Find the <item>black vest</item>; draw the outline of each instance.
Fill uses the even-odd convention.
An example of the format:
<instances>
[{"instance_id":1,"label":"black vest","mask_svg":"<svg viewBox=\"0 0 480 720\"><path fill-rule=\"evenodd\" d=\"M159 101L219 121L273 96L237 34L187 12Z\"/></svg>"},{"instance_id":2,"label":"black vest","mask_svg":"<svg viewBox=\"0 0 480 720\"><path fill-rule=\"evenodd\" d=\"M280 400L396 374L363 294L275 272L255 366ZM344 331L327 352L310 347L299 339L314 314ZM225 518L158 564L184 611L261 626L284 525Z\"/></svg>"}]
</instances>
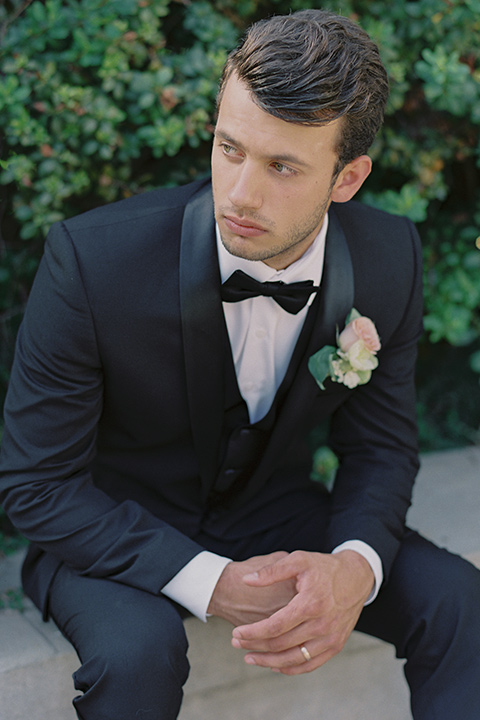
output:
<instances>
[{"instance_id":1,"label":"black vest","mask_svg":"<svg viewBox=\"0 0 480 720\"><path fill-rule=\"evenodd\" d=\"M225 394L224 417L218 474L209 496L208 504L210 508L223 505L247 483L258 463L267 444L278 413L294 379L300 362L305 352L318 309L319 293L310 308L298 339L284 378L266 415L254 424L250 423L246 403L240 393L227 331L225 327L225 340L227 347L224 375L225 379Z\"/></svg>"}]
</instances>

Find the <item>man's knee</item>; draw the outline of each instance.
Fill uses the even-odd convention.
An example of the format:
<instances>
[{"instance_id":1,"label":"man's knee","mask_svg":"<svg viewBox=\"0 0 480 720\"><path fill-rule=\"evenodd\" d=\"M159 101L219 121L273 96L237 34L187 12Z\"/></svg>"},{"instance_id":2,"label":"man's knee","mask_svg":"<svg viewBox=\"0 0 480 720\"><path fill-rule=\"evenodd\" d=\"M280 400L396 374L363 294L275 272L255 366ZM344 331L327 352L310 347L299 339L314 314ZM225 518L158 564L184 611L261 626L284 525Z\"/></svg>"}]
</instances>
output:
<instances>
[{"instance_id":1,"label":"man's knee","mask_svg":"<svg viewBox=\"0 0 480 720\"><path fill-rule=\"evenodd\" d=\"M408 530L389 577L374 603L366 608L360 619L358 629L377 636L394 644L400 657L408 657L419 642L427 642L429 638L436 643L448 644L455 632L471 623L478 627L478 609L480 601L480 572L469 563L459 557L437 547L413 531Z\"/></svg>"},{"instance_id":2,"label":"man's knee","mask_svg":"<svg viewBox=\"0 0 480 720\"><path fill-rule=\"evenodd\" d=\"M143 717L142 713L154 720L172 719L177 716L183 695L182 688L188 677L189 667L186 655L188 646L182 621L175 609L165 600L163 611L146 617L141 613L137 616L131 613L121 629L105 623L101 628L92 628L94 641L89 643L90 651L79 670L74 674L75 687L84 694L74 701L81 718L118 718Z\"/></svg>"},{"instance_id":3,"label":"man's knee","mask_svg":"<svg viewBox=\"0 0 480 720\"><path fill-rule=\"evenodd\" d=\"M182 687L187 679L189 667L186 655L188 646L182 620L175 606L165 596L155 596L139 590L103 579L96 579L77 575L74 571L64 567L58 574L50 593L51 614L61 629L77 650L82 665L74 675L75 687L83 694L74 700L79 717L89 720L129 720L148 710L151 720L171 720L177 716L182 697Z\"/></svg>"},{"instance_id":4,"label":"man's knee","mask_svg":"<svg viewBox=\"0 0 480 720\"><path fill-rule=\"evenodd\" d=\"M188 673L188 663L186 657L188 645L182 621L175 610L170 608L170 603L165 601L166 606L156 616L128 615L126 624L114 635L110 632L100 647L97 643L97 652L112 671L119 676L124 675L128 678L152 676L158 678L165 674L173 678L181 685L186 681Z\"/></svg>"},{"instance_id":5,"label":"man's knee","mask_svg":"<svg viewBox=\"0 0 480 720\"><path fill-rule=\"evenodd\" d=\"M480 603L480 572L472 565L462 558L436 546L410 530L396 564L395 562L392 581L406 604L414 606L417 617L425 612L432 617L432 611L439 621L448 616L471 612Z\"/></svg>"}]
</instances>

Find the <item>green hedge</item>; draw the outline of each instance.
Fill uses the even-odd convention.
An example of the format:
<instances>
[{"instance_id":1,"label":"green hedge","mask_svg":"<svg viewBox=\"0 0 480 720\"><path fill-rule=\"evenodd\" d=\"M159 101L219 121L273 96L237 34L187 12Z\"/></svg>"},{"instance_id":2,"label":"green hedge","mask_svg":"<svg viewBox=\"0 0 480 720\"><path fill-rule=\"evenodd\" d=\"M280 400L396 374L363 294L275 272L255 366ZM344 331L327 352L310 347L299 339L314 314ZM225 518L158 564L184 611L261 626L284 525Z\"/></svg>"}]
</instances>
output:
<instances>
[{"instance_id":1,"label":"green hedge","mask_svg":"<svg viewBox=\"0 0 480 720\"><path fill-rule=\"evenodd\" d=\"M368 0L303 1L161 0L9 0L0 9L0 126L3 130L0 149L1 234L0 243L0 395L5 389L14 338L48 227L55 221L97 205L126 197L154 186L181 183L208 172L209 149L218 76L228 52L248 22L264 16L313 6L331 9L356 18L378 42L391 79L392 91L386 124L372 150L376 166L362 197L365 201L395 213L406 214L419 224L425 247L426 339L422 351L426 363L436 363L451 346L466 346L473 370L480 371L480 58L480 0L396 0L395 4Z\"/></svg>"}]
</instances>

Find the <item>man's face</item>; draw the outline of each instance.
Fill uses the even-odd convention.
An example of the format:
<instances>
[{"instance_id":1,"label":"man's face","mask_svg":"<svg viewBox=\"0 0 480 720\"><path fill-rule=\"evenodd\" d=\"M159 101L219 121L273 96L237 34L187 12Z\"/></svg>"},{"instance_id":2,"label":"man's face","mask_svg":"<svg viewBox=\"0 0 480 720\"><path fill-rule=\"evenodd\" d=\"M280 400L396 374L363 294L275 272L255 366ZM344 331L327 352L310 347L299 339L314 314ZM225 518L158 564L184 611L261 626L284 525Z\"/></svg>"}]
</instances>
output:
<instances>
[{"instance_id":1,"label":"man's face","mask_svg":"<svg viewBox=\"0 0 480 720\"><path fill-rule=\"evenodd\" d=\"M316 127L288 123L265 112L254 103L245 84L232 75L228 81L221 102L212 153L212 174L215 215L225 247L233 255L252 260L261 260L275 269L283 269L301 256L315 239L330 203L332 194L339 180L333 181L337 156L334 150L338 131L339 121Z\"/></svg>"}]
</instances>

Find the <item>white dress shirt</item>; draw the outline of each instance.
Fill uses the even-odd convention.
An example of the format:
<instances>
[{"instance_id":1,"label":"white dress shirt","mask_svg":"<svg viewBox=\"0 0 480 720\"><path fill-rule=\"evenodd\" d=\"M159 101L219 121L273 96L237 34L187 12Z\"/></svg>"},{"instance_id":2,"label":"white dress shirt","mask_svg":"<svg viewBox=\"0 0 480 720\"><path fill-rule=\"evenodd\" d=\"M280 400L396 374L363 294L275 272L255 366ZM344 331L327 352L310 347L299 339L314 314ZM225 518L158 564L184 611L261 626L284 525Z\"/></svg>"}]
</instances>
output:
<instances>
[{"instance_id":1,"label":"white dress shirt","mask_svg":"<svg viewBox=\"0 0 480 720\"><path fill-rule=\"evenodd\" d=\"M267 413L286 372L289 362L309 308L315 297L312 293L306 306L296 315L284 311L273 298L263 296L246 299L236 303L222 302L239 388L248 408L250 422L255 423ZM328 214L313 243L299 259L284 269L277 271L260 261L247 260L233 256L223 247L217 226L217 244L221 281L225 282L235 270L242 270L258 281L281 281L286 283L309 280L316 286L320 285L323 269L326 236L328 225ZM204 551L194 558L163 588L162 593L184 606L200 619L205 620L209 602L215 586L229 559ZM364 542L353 539L334 549L334 553L348 548L357 551L369 562L375 576L375 586L367 602L372 602L379 590L383 577L381 561L377 553Z\"/></svg>"}]
</instances>

